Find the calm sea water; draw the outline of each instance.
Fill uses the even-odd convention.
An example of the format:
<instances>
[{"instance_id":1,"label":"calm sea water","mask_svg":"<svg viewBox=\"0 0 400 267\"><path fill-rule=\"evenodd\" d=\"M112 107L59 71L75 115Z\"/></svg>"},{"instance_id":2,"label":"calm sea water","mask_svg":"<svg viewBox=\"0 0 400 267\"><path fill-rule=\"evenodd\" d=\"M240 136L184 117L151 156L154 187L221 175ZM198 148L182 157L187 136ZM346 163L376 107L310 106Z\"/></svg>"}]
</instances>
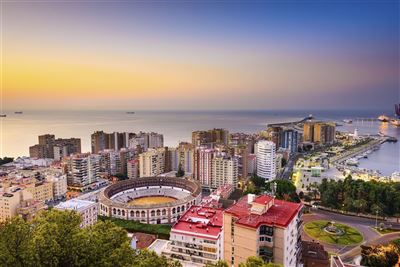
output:
<instances>
[{"instance_id":1,"label":"calm sea water","mask_svg":"<svg viewBox=\"0 0 400 267\"><path fill-rule=\"evenodd\" d=\"M82 138L82 151L90 151L90 134L97 130L103 130L107 132L119 131L123 132L154 131L164 134L165 146L176 146L179 141L190 141L192 131L216 127L225 128L232 132L254 133L264 129L268 123L272 123L299 120L311 113L318 119L335 120L339 121L343 119L354 119L358 117L376 117L382 113L390 114L390 112L360 111L290 111L267 110L269 111L138 111L134 114L128 114L124 111L25 111L21 116L7 111L7 118L1 118L1 143L0 152L1 156L11 156L15 157L29 154L29 146L37 143L37 136L42 134L51 133L63 138L73 137ZM395 144L391 143L384 144L381 149L370 155L369 159L361 160L361 167L379 170L386 175L400 170L400 142ZM380 131L400 139L400 128L396 128L387 124L382 124L378 122L356 122L338 128L339 130L352 131L356 128L362 133L376 134Z\"/></svg>"}]
</instances>

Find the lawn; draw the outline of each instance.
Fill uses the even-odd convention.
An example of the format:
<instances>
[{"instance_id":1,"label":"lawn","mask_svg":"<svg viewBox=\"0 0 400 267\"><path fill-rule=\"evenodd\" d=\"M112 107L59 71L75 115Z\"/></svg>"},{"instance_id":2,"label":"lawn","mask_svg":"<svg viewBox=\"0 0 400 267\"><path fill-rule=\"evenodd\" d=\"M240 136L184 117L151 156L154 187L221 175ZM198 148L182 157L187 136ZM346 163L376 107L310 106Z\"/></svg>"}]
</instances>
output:
<instances>
[{"instance_id":1,"label":"lawn","mask_svg":"<svg viewBox=\"0 0 400 267\"><path fill-rule=\"evenodd\" d=\"M379 228L371 228L377 231L378 232L383 235L384 234L386 234L396 232L400 232L400 230L391 229L387 228L383 229Z\"/></svg>"},{"instance_id":2,"label":"lawn","mask_svg":"<svg viewBox=\"0 0 400 267\"><path fill-rule=\"evenodd\" d=\"M169 239L170 232L171 230L171 226L167 225L148 224L144 224L139 222L129 220L125 220L116 218L112 218L103 216L98 216L99 220L106 221L106 220L110 221L123 228L127 231L132 233L133 232L139 232L151 234L154 234L158 236L158 238L165 239Z\"/></svg>"},{"instance_id":3,"label":"lawn","mask_svg":"<svg viewBox=\"0 0 400 267\"><path fill-rule=\"evenodd\" d=\"M362 235L359 231L354 228L344 224L337 223L333 224L338 228L342 230L344 234L342 235L336 235L327 233L324 229L330 222L323 220L317 220L319 221L314 221L304 224L304 231L311 237L317 240L331 244L340 245L352 245L360 243L363 239Z\"/></svg>"}]
</instances>

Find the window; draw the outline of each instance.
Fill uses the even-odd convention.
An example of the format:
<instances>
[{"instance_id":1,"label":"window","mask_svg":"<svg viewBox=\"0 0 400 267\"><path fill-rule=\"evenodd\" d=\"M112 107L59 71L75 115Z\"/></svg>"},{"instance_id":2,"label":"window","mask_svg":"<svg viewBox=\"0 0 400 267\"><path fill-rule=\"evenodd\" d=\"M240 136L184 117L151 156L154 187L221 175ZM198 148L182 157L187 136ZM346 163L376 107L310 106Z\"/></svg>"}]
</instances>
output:
<instances>
[{"instance_id":1,"label":"window","mask_svg":"<svg viewBox=\"0 0 400 267\"><path fill-rule=\"evenodd\" d=\"M273 235L273 227L268 226L264 225L263 225L261 226L260 227L259 234L262 235L274 236Z\"/></svg>"}]
</instances>

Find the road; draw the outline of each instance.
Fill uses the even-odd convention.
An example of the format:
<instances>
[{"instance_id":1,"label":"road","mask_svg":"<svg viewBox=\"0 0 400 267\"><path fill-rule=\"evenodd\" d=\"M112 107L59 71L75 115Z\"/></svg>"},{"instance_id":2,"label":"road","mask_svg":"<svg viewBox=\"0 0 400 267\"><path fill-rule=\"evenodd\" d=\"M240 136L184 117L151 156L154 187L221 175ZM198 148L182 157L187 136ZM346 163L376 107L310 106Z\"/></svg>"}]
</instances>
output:
<instances>
[{"instance_id":1,"label":"road","mask_svg":"<svg viewBox=\"0 0 400 267\"><path fill-rule=\"evenodd\" d=\"M377 242L378 245L380 242L384 242L387 238L389 242L392 235L386 235L382 236L374 230L372 229L376 223L374 219L363 218L354 216L349 216L322 210L317 210L313 209L311 214L307 214L303 216L304 223L317 220L325 220L343 223L351 226L357 229L363 235L364 239L362 244L374 244L370 242ZM324 244L325 249L329 252L343 255L347 253L354 252L357 256L357 252L360 252L359 245L347 246L343 246L331 244ZM302 229L302 239L305 240L311 241L312 239ZM390 223L392 224L400 227L400 223ZM354 254L350 254L349 258L350 257ZM395 233L393 236L396 237ZM400 235L400 233L396 234Z\"/></svg>"},{"instance_id":2,"label":"road","mask_svg":"<svg viewBox=\"0 0 400 267\"><path fill-rule=\"evenodd\" d=\"M380 236L372 240L368 241L362 243L362 245L368 245L366 246L373 245L386 244L393 240L400 238L400 232L395 232L397 233L391 233ZM361 254L361 246L357 246L352 249L341 255L343 262L351 262L355 258Z\"/></svg>"}]
</instances>

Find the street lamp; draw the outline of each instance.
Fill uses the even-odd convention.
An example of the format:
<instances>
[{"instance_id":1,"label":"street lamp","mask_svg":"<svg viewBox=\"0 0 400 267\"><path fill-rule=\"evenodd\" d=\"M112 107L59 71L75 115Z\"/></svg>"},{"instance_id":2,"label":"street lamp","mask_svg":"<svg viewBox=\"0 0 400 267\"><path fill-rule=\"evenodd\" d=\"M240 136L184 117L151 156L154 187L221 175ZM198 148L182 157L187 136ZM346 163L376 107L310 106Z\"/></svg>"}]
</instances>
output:
<instances>
[{"instance_id":1,"label":"street lamp","mask_svg":"<svg viewBox=\"0 0 400 267\"><path fill-rule=\"evenodd\" d=\"M376 217L375 228L378 229L378 221L377 223L378 216L378 212L380 211L376 210Z\"/></svg>"}]
</instances>

